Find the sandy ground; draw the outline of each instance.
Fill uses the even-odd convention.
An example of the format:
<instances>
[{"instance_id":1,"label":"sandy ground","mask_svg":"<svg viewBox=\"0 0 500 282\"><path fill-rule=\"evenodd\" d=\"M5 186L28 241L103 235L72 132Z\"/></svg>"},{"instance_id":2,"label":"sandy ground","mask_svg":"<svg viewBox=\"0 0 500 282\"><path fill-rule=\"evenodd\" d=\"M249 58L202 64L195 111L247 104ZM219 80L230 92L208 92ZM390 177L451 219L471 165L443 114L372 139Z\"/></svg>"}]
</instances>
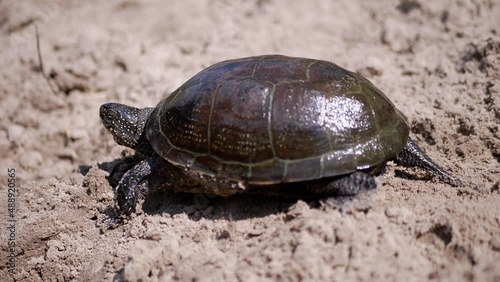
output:
<instances>
[{"instance_id":1,"label":"sandy ground","mask_svg":"<svg viewBox=\"0 0 500 282\"><path fill-rule=\"evenodd\" d=\"M167 281L171 280L194 281L426 281L500 281L500 2L495 0L311 1L260 0L252 1L68 1L64 0L24 1L0 1L0 174L1 254L0 275L2 281ZM343 201L328 199L307 202L254 196L239 196L226 199L208 197L203 195L160 193L147 199L142 211L120 227L104 231L102 217L113 202L113 189L121 172L138 161L131 151L115 144L99 121L98 110L100 103L114 101L139 106L154 106L165 93L169 93L203 68L221 60L269 53L276 53L329 60L366 76L386 93L411 122L412 135L433 159L464 180L466 187L453 188L418 173L391 165L377 179L379 189L362 197ZM45 72L57 93L52 92L39 71L33 23L38 25ZM16 193L8 196L9 167L15 169ZM10 274L9 245L15 244L15 274ZM16 207L13 212L8 210L9 199Z\"/></svg>"}]
</instances>

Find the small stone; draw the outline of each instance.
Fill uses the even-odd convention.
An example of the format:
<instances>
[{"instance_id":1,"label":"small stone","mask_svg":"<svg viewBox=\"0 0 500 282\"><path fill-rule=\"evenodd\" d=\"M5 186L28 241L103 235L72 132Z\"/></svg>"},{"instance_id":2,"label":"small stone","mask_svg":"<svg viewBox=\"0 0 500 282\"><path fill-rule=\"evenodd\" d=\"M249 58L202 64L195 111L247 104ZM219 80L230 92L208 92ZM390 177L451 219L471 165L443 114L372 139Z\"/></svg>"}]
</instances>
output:
<instances>
[{"instance_id":1,"label":"small stone","mask_svg":"<svg viewBox=\"0 0 500 282\"><path fill-rule=\"evenodd\" d=\"M44 256L40 256L38 257L33 257L29 260L27 262L28 265L40 265L45 263L45 261Z\"/></svg>"},{"instance_id":2,"label":"small stone","mask_svg":"<svg viewBox=\"0 0 500 282\"><path fill-rule=\"evenodd\" d=\"M146 239L154 241L160 241L162 237L161 235L162 233L160 229L156 226L149 227L146 231L144 235L144 239Z\"/></svg>"},{"instance_id":3,"label":"small stone","mask_svg":"<svg viewBox=\"0 0 500 282\"><path fill-rule=\"evenodd\" d=\"M19 125L15 124L12 124L8 126L7 131L7 136L9 141L14 141L19 140L22 134L24 133L25 129L25 128Z\"/></svg>"},{"instance_id":4,"label":"small stone","mask_svg":"<svg viewBox=\"0 0 500 282\"><path fill-rule=\"evenodd\" d=\"M387 207L385 211L385 215L390 218L395 218L400 216L401 214L401 210L399 208L393 207Z\"/></svg>"},{"instance_id":5,"label":"small stone","mask_svg":"<svg viewBox=\"0 0 500 282\"><path fill-rule=\"evenodd\" d=\"M22 154L21 154L19 158L19 162L22 168L26 170L29 170L38 168L42 163L42 156L39 152L35 151L27 151Z\"/></svg>"},{"instance_id":6,"label":"small stone","mask_svg":"<svg viewBox=\"0 0 500 282\"><path fill-rule=\"evenodd\" d=\"M310 210L310 208L308 204L301 200L299 200L299 201L290 207L287 213L287 217L291 219L296 218L301 216L309 210Z\"/></svg>"}]
</instances>

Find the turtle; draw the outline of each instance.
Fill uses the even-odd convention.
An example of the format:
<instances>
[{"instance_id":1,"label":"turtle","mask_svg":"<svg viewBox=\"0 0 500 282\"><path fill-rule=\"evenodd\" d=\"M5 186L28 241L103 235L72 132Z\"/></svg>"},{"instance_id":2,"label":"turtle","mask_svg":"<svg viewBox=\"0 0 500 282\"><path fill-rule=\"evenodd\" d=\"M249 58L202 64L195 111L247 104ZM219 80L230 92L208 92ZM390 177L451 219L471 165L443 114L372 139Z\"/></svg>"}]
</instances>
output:
<instances>
[{"instance_id":1,"label":"turtle","mask_svg":"<svg viewBox=\"0 0 500 282\"><path fill-rule=\"evenodd\" d=\"M118 103L105 103L100 108L100 117L104 126L113 136L116 143L133 149L146 158L124 174L115 190L115 205L120 214L129 215L134 212L139 201L158 189L171 189L182 192L207 193L224 196L242 193L251 193L314 196L354 196L362 191L375 189L377 185L374 177L390 160L407 167L417 167L429 172L443 182L455 186L461 186L461 181L435 163L410 137L410 127L406 118L385 95L366 78L328 61L279 55L265 55L222 61L201 71L159 102L155 107L138 108ZM161 181L152 180L152 174L161 176Z\"/></svg>"}]
</instances>

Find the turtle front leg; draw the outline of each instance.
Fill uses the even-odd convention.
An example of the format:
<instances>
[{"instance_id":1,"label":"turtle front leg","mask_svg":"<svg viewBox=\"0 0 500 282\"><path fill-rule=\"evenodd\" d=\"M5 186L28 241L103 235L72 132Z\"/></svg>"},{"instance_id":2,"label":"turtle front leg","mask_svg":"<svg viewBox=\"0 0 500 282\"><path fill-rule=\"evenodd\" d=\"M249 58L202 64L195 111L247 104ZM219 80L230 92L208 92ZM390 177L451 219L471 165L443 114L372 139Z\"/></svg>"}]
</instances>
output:
<instances>
[{"instance_id":1,"label":"turtle front leg","mask_svg":"<svg viewBox=\"0 0 500 282\"><path fill-rule=\"evenodd\" d=\"M135 211L135 207L139 200L144 199L150 191L147 179L152 173L154 171L159 167L162 160L158 155L155 154L142 161L126 172L120 181L115 190L116 199L118 212L121 214L129 215Z\"/></svg>"},{"instance_id":2,"label":"turtle front leg","mask_svg":"<svg viewBox=\"0 0 500 282\"><path fill-rule=\"evenodd\" d=\"M319 181L314 181L308 184L307 187L308 191L321 195L336 196L352 196L356 195L362 191L371 190L377 188L376 182L373 176L367 173L361 171L357 171L348 175L339 177L323 179Z\"/></svg>"},{"instance_id":3,"label":"turtle front leg","mask_svg":"<svg viewBox=\"0 0 500 282\"><path fill-rule=\"evenodd\" d=\"M420 149L416 143L410 138L408 138L407 144L400 154L396 157L396 162L406 167L418 167L425 170L430 172L434 175L438 177L442 182L449 184L453 186L462 186L462 183L460 179L454 177L438 165Z\"/></svg>"}]
</instances>

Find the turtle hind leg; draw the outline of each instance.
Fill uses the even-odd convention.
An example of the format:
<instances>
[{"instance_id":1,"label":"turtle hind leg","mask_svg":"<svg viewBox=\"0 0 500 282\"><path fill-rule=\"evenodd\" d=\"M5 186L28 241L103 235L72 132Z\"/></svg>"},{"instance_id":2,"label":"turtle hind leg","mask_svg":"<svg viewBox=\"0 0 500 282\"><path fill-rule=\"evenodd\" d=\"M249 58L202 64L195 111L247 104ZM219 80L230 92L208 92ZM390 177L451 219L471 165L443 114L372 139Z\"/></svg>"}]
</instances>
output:
<instances>
[{"instance_id":1,"label":"turtle hind leg","mask_svg":"<svg viewBox=\"0 0 500 282\"><path fill-rule=\"evenodd\" d=\"M363 191L375 189L377 187L376 182L373 176L367 173L361 171L357 171L348 175L332 178L321 179L321 181L313 181L307 186L307 190L316 194L332 196L353 196Z\"/></svg>"},{"instance_id":2,"label":"turtle hind leg","mask_svg":"<svg viewBox=\"0 0 500 282\"><path fill-rule=\"evenodd\" d=\"M401 165L407 167L417 167L429 172L436 176L443 182L451 185L456 187L458 186L462 186L462 183L460 179L454 177L445 170L438 165L420 149L416 143L409 137L406 146L396 158L396 162Z\"/></svg>"}]
</instances>

